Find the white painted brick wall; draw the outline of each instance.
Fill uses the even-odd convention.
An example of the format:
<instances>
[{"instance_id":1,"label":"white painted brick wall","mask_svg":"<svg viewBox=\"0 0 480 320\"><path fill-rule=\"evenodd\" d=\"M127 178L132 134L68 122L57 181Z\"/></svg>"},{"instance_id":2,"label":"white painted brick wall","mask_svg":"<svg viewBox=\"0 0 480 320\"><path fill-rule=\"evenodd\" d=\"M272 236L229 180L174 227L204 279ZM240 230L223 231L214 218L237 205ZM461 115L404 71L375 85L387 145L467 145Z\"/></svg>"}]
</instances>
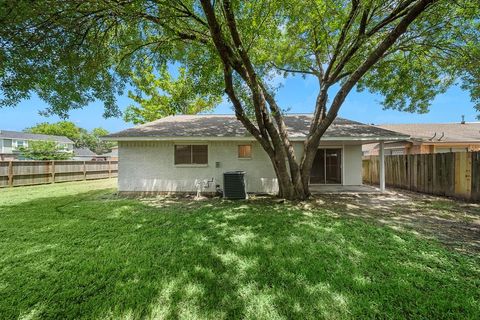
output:
<instances>
[{"instance_id":1,"label":"white painted brick wall","mask_svg":"<svg viewBox=\"0 0 480 320\"><path fill-rule=\"evenodd\" d=\"M214 178L215 182L206 191L215 191L215 185L219 184L223 189L223 172L237 170L242 170L246 172L247 192L260 192L275 193L278 189L277 180L269 158L257 142L245 142L237 141L221 142L217 141L201 142L191 142L199 144L208 144L208 166L174 166L174 142L152 141L119 142L119 175L118 179L119 191L187 191L192 192L196 191L195 179L209 179ZM361 185L361 145L355 146L345 146L345 184ZM237 145L252 143L252 159L237 159ZM301 155L302 144L296 142L295 149L299 157ZM216 169L215 162L220 162L220 167ZM182 144L188 143L182 140Z\"/></svg>"}]
</instances>

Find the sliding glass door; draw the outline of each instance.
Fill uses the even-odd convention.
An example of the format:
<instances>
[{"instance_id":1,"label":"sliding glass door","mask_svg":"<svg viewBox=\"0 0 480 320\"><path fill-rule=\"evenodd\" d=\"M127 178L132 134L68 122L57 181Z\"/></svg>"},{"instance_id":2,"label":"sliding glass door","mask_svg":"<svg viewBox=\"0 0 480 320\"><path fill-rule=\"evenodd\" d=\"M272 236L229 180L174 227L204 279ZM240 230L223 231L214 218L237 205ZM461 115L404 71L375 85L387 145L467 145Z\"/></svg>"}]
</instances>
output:
<instances>
[{"instance_id":1,"label":"sliding glass door","mask_svg":"<svg viewBox=\"0 0 480 320\"><path fill-rule=\"evenodd\" d=\"M324 149L318 149L312 167L310 177L310 184L342 184L342 148L326 148Z\"/></svg>"}]
</instances>

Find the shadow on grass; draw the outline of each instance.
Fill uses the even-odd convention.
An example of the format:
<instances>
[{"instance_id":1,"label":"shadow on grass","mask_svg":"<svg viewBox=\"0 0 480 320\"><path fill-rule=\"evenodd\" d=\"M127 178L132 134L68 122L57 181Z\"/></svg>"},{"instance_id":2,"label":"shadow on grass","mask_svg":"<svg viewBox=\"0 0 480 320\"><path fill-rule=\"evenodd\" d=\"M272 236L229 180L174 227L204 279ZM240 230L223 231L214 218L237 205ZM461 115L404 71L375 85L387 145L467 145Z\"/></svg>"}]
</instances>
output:
<instances>
[{"instance_id":1,"label":"shadow on grass","mask_svg":"<svg viewBox=\"0 0 480 320\"><path fill-rule=\"evenodd\" d=\"M336 215L350 216L367 220L399 230L409 231L427 238L435 238L445 245L460 252L478 256L480 252L480 205L410 192L392 192L384 195L347 195L331 196L325 195L317 196L316 202L312 201L314 207L327 208Z\"/></svg>"},{"instance_id":2,"label":"shadow on grass","mask_svg":"<svg viewBox=\"0 0 480 320\"><path fill-rule=\"evenodd\" d=\"M101 191L72 196L47 198L0 208L0 236L2 240L0 264L0 313L3 318L33 317L48 318L250 318L278 319L384 317L389 318L422 317L429 318L478 317L480 312L478 259L452 253L431 242L419 240L411 235L369 224L353 218L333 217L319 210L302 210L297 207L268 201L232 202L217 200L198 202L177 199L151 200L120 199Z\"/></svg>"}]
</instances>

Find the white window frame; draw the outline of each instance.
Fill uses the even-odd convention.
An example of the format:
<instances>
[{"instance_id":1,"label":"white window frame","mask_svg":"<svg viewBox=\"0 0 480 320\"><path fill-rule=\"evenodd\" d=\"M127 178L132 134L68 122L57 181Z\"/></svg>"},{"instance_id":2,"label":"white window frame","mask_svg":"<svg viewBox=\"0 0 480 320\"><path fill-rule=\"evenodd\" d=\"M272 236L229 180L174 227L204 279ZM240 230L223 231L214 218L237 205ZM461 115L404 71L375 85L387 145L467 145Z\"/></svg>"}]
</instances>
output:
<instances>
[{"instance_id":1,"label":"white window frame","mask_svg":"<svg viewBox=\"0 0 480 320\"><path fill-rule=\"evenodd\" d=\"M23 147L28 148L28 142L27 140L17 139L12 139L12 149L14 150L18 150L19 146L20 147ZM20 146L18 142L22 141L22 145Z\"/></svg>"}]
</instances>

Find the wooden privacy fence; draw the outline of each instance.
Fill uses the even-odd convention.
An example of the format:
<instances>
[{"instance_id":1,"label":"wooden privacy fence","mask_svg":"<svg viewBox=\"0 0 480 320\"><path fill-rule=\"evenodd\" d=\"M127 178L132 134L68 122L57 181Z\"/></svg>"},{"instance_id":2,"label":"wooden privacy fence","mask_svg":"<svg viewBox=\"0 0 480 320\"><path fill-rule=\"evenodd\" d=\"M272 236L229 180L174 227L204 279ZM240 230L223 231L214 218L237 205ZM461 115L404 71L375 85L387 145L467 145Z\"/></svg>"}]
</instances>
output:
<instances>
[{"instance_id":1,"label":"wooden privacy fence","mask_svg":"<svg viewBox=\"0 0 480 320\"><path fill-rule=\"evenodd\" d=\"M436 195L449 196L475 201L480 201L480 152L460 152L456 153L419 154L411 155L394 155L385 157L385 181L388 186ZM363 182L369 184L379 184L379 156L366 156L363 161Z\"/></svg>"},{"instance_id":2,"label":"wooden privacy fence","mask_svg":"<svg viewBox=\"0 0 480 320\"><path fill-rule=\"evenodd\" d=\"M84 180L108 178L117 176L118 170L118 161L0 161L0 187L5 187L22 186L60 182Z\"/></svg>"}]
</instances>

